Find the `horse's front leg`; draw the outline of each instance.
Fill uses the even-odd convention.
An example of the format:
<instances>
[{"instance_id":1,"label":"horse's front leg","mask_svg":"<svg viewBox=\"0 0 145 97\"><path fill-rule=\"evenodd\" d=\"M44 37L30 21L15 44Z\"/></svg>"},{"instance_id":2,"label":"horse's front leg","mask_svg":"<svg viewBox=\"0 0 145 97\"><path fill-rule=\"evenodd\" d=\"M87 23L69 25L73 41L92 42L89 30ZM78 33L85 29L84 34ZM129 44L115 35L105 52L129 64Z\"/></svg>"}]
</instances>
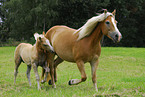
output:
<instances>
[{"instance_id":1,"label":"horse's front leg","mask_svg":"<svg viewBox=\"0 0 145 97\"><path fill-rule=\"evenodd\" d=\"M90 62L91 68L92 80L92 81L97 92L98 92L97 84L96 79L96 72L99 62L98 58L97 60L94 60Z\"/></svg>"},{"instance_id":2,"label":"horse's front leg","mask_svg":"<svg viewBox=\"0 0 145 97\"><path fill-rule=\"evenodd\" d=\"M40 83L39 85L39 80L40 80L37 67L36 63L32 63L32 64L36 78L37 83L38 87L38 90L41 90Z\"/></svg>"},{"instance_id":3,"label":"horse's front leg","mask_svg":"<svg viewBox=\"0 0 145 97\"><path fill-rule=\"evenodd\" d=\"M76 85L82 82L86 81L87 77L85 72L84 63L83 61L78 61L76 62L79 70L81 74L81 79L73 79L69 81L69 85Z\"/></svg>"}]
</instances>

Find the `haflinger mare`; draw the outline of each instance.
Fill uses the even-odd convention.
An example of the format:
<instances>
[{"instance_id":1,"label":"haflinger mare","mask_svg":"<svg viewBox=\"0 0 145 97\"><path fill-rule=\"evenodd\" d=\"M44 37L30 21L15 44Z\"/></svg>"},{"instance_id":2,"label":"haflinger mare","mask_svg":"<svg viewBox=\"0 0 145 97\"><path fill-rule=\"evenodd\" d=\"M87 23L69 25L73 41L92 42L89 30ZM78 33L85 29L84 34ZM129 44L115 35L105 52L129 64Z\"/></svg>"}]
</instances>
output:
<instances>
[{"instance_id":1,"label":"haflinger mare","mask_svg":"<svg viewBox=\"0 0 145 97\"><path fill-rule=\"evenodd\" d=\"M36 42L34 45L32 45L28 43L21 43L16 47L14 55L15 64L14 77L14 83L16 83L16 79L18 71L18 67L20 66L21 62L23 62L27 64L27 70L26 74L29 82L30 87L31 85L30 76L31 66L33 67L35 74L38 87L38 90L42 90L41 89L39 82L40 80L37 67L39 66L43 67L44 71L45 70L47 76L49 71L52 72L50 67L50 69L49 68L49 65L53 65L54 64L49 64L52 59L51 58L53 55L53 53L50 53L54 51L52 46L51 46L49 41L43 34L39 35L40 34L36 33L34 35ZM46 76L44 80L48 79L47 78ZM50 66L51 67L52 67L54 66ZM49 58L51 59L48 59Z\"/></svg>"},{"instance_id":2,"label":"haflinger mare","mask_svg":"<svg viewBox=\"0 0 145 97\"><path fill-rule=\"evenodd\" d=\"M66 26L55 26L49 29L46 34L45 37L50 40L50 45L51 43L53 47L55 52L58 56L54 63L54 78L56 82L57 80L56 68L62 61L63 63L63 60L76 63L79 70L81 74L81 79L73 79L69 81L69 85L76 85L82 82L86 81L87 78L84 67L84 63L89 62L91 66L92 81L96 90L97 91L98 91L96 79L96 70L98 66L99 62L99 58L101 53L101 47L100 40L102 39L103 35L106 35L107 36L115 42L119 42L121 40L122 36L120 32L117 27L117 21L115 20L115 16L116 10L115 10L111 13L106 11L105 9L103 13L98 15L91 18L80 28L78 30L70 28Z\"/></svg>"}]
</instances>

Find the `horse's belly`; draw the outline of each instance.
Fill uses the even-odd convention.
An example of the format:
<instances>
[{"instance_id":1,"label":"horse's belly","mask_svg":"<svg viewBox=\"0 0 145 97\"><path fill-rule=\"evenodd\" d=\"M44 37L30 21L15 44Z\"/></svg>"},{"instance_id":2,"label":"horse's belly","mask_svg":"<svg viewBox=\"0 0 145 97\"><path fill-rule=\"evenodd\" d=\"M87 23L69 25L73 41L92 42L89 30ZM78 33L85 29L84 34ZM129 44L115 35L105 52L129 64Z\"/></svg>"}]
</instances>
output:
<instances>
[{"instance_id":1,"label":"horse's belly","mask_svg":"<svg viewBox=\"0 0 145 97\"><path fill-rule=\"evenodd\" d=\"M62 59L66 61L73 62L74 62L74 58L72 52L70 50L66 50L62 49L61 51L59 48L59 51L56 51L57 55Z\"/></svg>"}]
</instances>

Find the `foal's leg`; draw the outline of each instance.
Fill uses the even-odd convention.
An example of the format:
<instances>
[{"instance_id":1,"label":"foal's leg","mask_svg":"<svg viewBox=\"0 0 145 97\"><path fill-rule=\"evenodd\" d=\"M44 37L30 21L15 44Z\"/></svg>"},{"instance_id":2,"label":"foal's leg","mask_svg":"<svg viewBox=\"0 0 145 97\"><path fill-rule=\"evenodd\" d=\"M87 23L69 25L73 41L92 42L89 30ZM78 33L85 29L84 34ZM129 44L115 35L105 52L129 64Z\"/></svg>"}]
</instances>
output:
<instances>
[{"instance_id":1,"label":"foal's leg","mask_svg":"<svg viewBox=\"0 0 145 97\"><path fill-rule=\"evenodd\" d=\"M46 61L45 64L43 67L42 73L43 75L42 75L44 78L44 73L45 73L45 77L43 81L43 78L41 82L42 83L46 82L49 71L50 73L49 64L48 65ZM41 78L42 78L42 77L41 76Z\"/></svg>"},{"instance_id":2,"label":"foal's leg","mask_svg":"<svg viewBox=\"0 0 145 97\"><path fill-rule=\"evenodd\" d=\"M86 81L87 78L84 67L84 62L82 61L78 61L76 62L79 70L81 74L81 79L73 79L69 81L69 85L76 85L82 82Z\"/></svg>"},{"instance_id":3,"label":"foal's leg","mask_svg":"<svg viewBox=\"0 0 145 97\"><path fill-rule=\"evenodd\" d=\"M16 79L18 71L18 69L21 63L21 59L19 55L16 59L15 57L15 63L14 76L14 85L16 83Z\"/></svg>"},{"instance_id":4,"label":"foal's leg","mask_svg":"<svg viewBox=\"0 0 145 97\"><path fill-rule=\"evenodd\" d=\"M44 82L44 76L45 70L46 69L42 68L41 80L42 85Z\"/></svg>"},{"instance_id":5,"label":"foal's leg","mask_svg":"<svg viewBox=\"0 0 145 97\"><path fill-rule=\"evenodd\" d=\"M36 78L37 83L38 87L38 90L41 90L40 83L39 85L39 80L40 80L37 67L36 63L34 63L32 64Z\"/></svg>"},{"instance_id":6,"label":"foal's leg","mask_svg":"<svg viewBox=\"0 0 145 97\"><path fill-rule=\"evenodd\" d=\"M96 80L96 73L97 67L99 63L99 62L98 58L97 60L90 62L91 68L92 80L92 81L97 92L98 92L98 90Z\"/></svg>"},{"instance_id":7,"label":"foal's leg","mask_svg":"<svg viewBox=\"0 0 145 97\"><path fill-rule=\"evenodd\" d=\"M28 79L29 85L31 86L30 76L31 66L29 65L27 65L27 70L26 74Z\"/></svg>"}]
</instances>

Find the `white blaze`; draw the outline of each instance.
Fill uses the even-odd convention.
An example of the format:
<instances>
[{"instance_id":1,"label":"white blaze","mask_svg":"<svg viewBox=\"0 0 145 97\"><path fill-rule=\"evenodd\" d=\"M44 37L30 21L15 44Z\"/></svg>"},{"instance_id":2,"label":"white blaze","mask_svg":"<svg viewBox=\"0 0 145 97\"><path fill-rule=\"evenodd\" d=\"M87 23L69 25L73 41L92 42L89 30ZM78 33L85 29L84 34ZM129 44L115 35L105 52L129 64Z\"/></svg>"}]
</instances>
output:
<instances>
[{"instance_id":1,"label":"white blaze","mask_svg":"<svg viewBox=\"0 0 145 97\"><path fill-rule=\"evenodd\" d=\"M112 17L111 19L115 29L115 32L117 32L118 36L121 36L121 34L117 27L116 22L115 24L115 19Z\"/></svg>"}]
</instances>

